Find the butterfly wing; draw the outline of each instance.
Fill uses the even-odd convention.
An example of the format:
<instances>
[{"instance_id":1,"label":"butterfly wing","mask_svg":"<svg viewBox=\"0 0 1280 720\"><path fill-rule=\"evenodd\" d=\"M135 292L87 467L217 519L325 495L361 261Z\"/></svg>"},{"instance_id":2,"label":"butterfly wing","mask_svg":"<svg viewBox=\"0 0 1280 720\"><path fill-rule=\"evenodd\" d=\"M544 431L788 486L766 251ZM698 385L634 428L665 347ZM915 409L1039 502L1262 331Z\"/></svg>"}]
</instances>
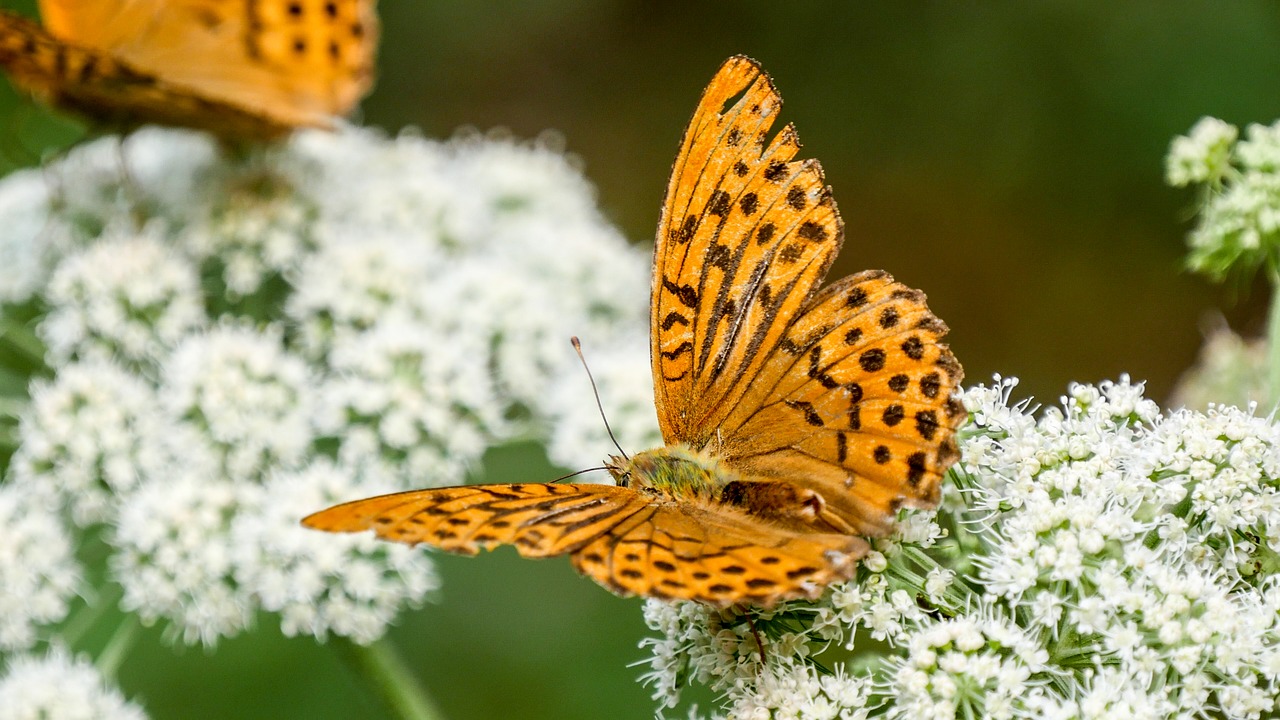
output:
<instances>
[{"instance_id":1,"label":"butterfly wing","mask_svg":"<svg viewBox=\"0 0 1280 720\"><path fill-rule=\"evenodd\" d=\"M377 29L373 0L132 0L41 0L47 30L7 12L0 20L0 62L21 86L57 106L124 127L150 121L209 130L225 136L271 138L299 126L330 127L332 117L347 114L372 85Z\"/></svg>"},{"instance_id":2,"label":"butterfly wing","mask_svg":"<svg viewBox=\"0 0 1280 720\"><path fill-rule=\"evenodd\" d=\"M162 76L166 82L214 100L261 112L289 125L327 125L330 117L346 115L371 87L378 29L374 0L100 0L41 0L41 11L47 27L61 39L100 50L141 70Z\"/></svg>"},{"instance_id":3,"label":"butterfly wing","mask_svg":"<svg viewBox=\"0 0 1280 720\"><path fill-rule=\"evenodd\" d=\"M742 602L768 608L787 599L816 598L829 583L850 578L868 547L863 539L836 534L792 532L763 522L732 508L694 503L667 502L646 507L573 553L572 562L579 571L620 596L636 595L667 600L692 600L722 608Z\"/></svg>"},{"instance_id":4,"label":"butterfly wing","mask_svg":"<svg viewBox=\"0 0 1280 720\"><path fill-rule=\"evenodd\" d=\"M768 132L782 102L768 78L754 61L736 56L725 63L709 85L685 135L672 175L657 240L652 296L653 360L659 418L668 443L683 442L718 456L748 480L783 481L819 493L826 527L852 534L883 535L899 506L931 507L938 501L940 477L957 456L953 432L964 416L952 394L963 376L958 362L940 339L947 329L926 307L924 295L877 271L858 274L816 292L843 240L843 225L817 161L794 159L800 145L790 124L769 141Z\"/></svg>"},{"instance_id":5,"label":"butterfly wing","mask_svg":"<svg viewBox=\"0 0 1280 720\"><path fill-rule=\"evenodd\" d=\"M375 497L338 505L303 519L304 526L332 532L375 531L380 538L412 544L423 543L466 556L509 543L524 557L546 557L569 554L577 570L619 595L696 600L720 606L741 602L770 606L781 600L816 596L828 583L851 576L855 560L867 551L865 541L840 535L798 534L760 526L760 522L732 509L653 498L624 487L593 484L493 484L422 490Z\"/></svg>"},{"instance_id":6,"label":"butterfly wing","mask_svg":"<svg viewBox=\"0 0 1280 720\"><path fill-rule=\"evenodd\" d=\"M768 135L782 104L768 76L750 58L734 57L725 62L708 86L687 129L671 175L657 235L651 303L652 359L660 424L667 443L684 442L703 448L713 437L725 415L740 402L769 351L780 343L786 330L821 281L840 246L843 227L816 160L795 160L800 144L791 124L770 140Z\"/></svg>"},{"instance_id":7,"label":"butterfly wing","mask_svg":"<svg viewBox=\"0 0 1280 720\"><path fill-rule=\"evenodd\" d=\"M831 524L864 535L883 535L899 507L931 508L939 502L941 477L959 456L954 432L967 415L954 394L962 378L961 367L941 339L947 326L929 312L922 292L908 288L881 271L866 271L840 280L817 294L766 359L753 381L751 394L723 421L721 453L728 464L749 476L783 480L818 493L825 501Z\"/></svg>"},{"instance_id":8,"label":"butterfly wing","mask_svg":"<svg viewBox=\"0 0 1280 720\"><path fill-rule=\"evenodd\" d=\"M425 543L453 553L471 555L503 545L513 545L523 557L550 557L575 551L645 509L648 503L641 495L627 488L600 484L529 484L484 484L403 492L344 503L306 517L303 525L331 532L355 532L372 529L380 538L412 544Z\"/></svg>"},{"instance_id":9,"label":"butterfly wing","mask_svg":"<svg viewBox=\"0 0 1280 720\"><path fill-rule=\"evenodd\" d=\"M16 86L50 105L91 118L103 123L127 128L145 122L204 129L227 137L267 139L288 133L294 126L248 109L222 103L171 85L158 77L106 56L100 51L67 43L53 36L40 26L16 14L0 10L0 63Z\"/></svg>"}]
</instances>

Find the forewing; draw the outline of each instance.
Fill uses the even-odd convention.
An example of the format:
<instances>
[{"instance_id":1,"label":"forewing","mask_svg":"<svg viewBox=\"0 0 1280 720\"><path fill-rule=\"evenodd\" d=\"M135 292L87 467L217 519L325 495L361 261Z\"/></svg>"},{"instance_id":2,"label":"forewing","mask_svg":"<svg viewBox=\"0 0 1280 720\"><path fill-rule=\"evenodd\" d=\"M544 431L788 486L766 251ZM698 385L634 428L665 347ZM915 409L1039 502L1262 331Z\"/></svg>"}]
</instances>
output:
<instances>
[{"instance_id":1,"label":"forewing","mask_svg":"<svg viewBox=\"0 0 1280 720\"><path fill-rule=\"evenodd\" d=\"M828 510L848 524L845 530L871 536L885 532L899 507L933 507L939 501L941 476L958 457L954 432L966 415L955 394L962 377L962 369L942 339L948 328L927 310L924 293L906 287L882 271L866 271L834 283L815 297L751 379L752 395L723 422L721 453L729 465L745 475L784 480L820 493Z\"/></svg>"},{"instance_id":2,"label":"forewing","mask_svg":"<svg viewBox=\"0 0 1280 720\"><path fill-rule=\"evenodd\" d=\"M687 129L670 178L656 240L651 306L651 349L658 414L665 440L704 447L725 416L747 391L747 384L824 276L842 241L842 225L816 160L794 160L800 144L790 124L770 139L769 135L782 101L762 68L746 57L733 57L722 66L708 86Z\"/></svg>"},{"instance_id":3,"label":"forewing","mask_svg":"<svg viewBox=\"0 0 1280 720\"><path fill-rule=\"evenodd\" d=\"M380 496L341 504L306 517L302 523L308 527L331 532L356 532L373 529L380 538L411 544L425 543L453 553L469 555L505 544L513 545L524 557L549 557L575 551L646 509L646 499L628 488L598 484L530 484L473 485L422 490Z\"/></svg>"},{"instance_id":4,"label":"forewing","mask_svg":"<svg viewBox=\"0 0 1280 720\"><path fill-rule=\"evenodd\" d=\"M863 539L841 535L795 533L763 522L729 507L679 503L670 500L646 507L572 553L572 561L579 571L621 596L634 595L669 600L692 600L722 608L739 602L768 607L786 600L817 597L832 582L848 579L868 547Z\"/></svg>"}]
</instances>

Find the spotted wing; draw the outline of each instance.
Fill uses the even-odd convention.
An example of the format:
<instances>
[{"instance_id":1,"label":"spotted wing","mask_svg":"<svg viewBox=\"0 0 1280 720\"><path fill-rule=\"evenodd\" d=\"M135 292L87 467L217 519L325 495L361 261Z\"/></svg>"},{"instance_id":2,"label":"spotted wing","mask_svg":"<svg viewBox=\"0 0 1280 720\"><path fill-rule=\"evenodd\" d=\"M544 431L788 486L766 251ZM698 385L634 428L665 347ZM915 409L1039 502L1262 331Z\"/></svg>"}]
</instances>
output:
<instances>
[{"instance_id":1,"label":"spotted wing","mask_svg":"<svg viewBox=\"0 0 1280 720\"><path fill-rule=\"evenodd\" d=\"M657 235L651 303L652 357L658 415L665 439L703 447L712 440L726 415L743 400L751 381L822 280L842 241L842 225L817 161L794 159L800 146L794 128L789 124L770 140L769 131L779 113L782 101L767 75L749 58L732 57L722 66L708 86L685 133L671 174Z\"/></svg>"},{"instance_id":2,"label":"spotted wing","mask_svg":"<svg viewBox=\"0 0 1280 720\"><path fill-rule=\"evenodd\" d=\"M628 488L599 484L548 484L532 483L473 485L412 491L347 502L308 516L302 522L308 527L333 532L355 532L373 529L380 538L412 544L425 543L453 553L470 555L502 545L513 545L524 557L550 557L575 551L648 508L648 500Z\"/></svg>"},{"instance_id":3,"label":"spotted wing","mask_svg":"<svg viewBox=\"0 0 1280 720\"><path fill-rule=\"evenodd\" d=\"M836 534L796 533L762 522L732 508L669 501L646 507L574 552L571 560L580 572L619 595L696 601L723 608L740 602L768 608L787 599L815 598L832 582L848 579L869 547L863 539Z\"/></svg>"},{"instance_id":4,"label":"spotted wing","mask_svg":"<svg viewBox=\"0 0 1280 720\"><path fill-rule=\"evenodd\" d=\"M172 85L159 77L112 58L97 50L67 43L53 36L40 26L15 14L0 10L0 64L16 86L47 104L114 126L129 127L145 122L204 129L227 137L248 138L272 138L288 132L294 127L260 113L214 100Z\"/></svg>"},{"instance_id":5,"label":"spotted wing","mask_svg":"<svg viewBox=\"0 0 1280 720\"><path fill-rule=\"evenodd\" d=\"M768 78L753 61L739 57L727 60L708 87L687 130L673 171L657 241L652 297L653 362L659 415L665 438L713 452L749 481L785 482L817 494L824 526L841 533L883 535L899 506L930 507L938 502L940 477L957 457L954 432L964 413L952 396L963 373L941 338L947 327L926 308L924 295L877 271L865 272L816 291L842 242L842 223L816 160L795 160L799 145L790 124L769 141L768 132L782 102ZM761 498L778 494L746 488L739 492L746 508L758 513Z\"/></svg>"},{"instance_id":6,"label":"spotted wing","mask_svg":"<svg viewBox=\"0 0 1280 720\"><path fill-rule=\"evenodd\" d=\"M124 129L145 123L191 127L234 138L270 139L302 126L330 127L333 117L347 114L372 85L377 26L373 0L142 0L43 0L44 28L16 14L0 11L0 63L17 86L49 104Z\"/></svg>"},{"instance_id":7,"label":"spotted wing","mask_svg":"<svg viewBox=\"0 0 1280 720\"><path fill-rule=\"evenodd\" d=\"M331 117L347 115L372 86L378 27L374 0L39 0L45 27L61 40L101 52L140 71L160 77L166 85L209 100L261 114L284 126L327 126Z\"/></svg>"},{"instance_id":8,"label":"spotted wing","mask_svg":"<svg viewBox=\"0 0 1280 720\"><path fill-rule=\"evenodd\" d=\"M883 535L900 506L933 507L939 501L941 476L958 457L954 431L966 416L955 395L963 371L951 352L940 340L948 328L927 310L924 293L906 287L882 271L866 271L840 280L816 295L750 379L751 394L723 421L721 453L727 464L749 477L781 480L816 492L824 499L823 517L833 528L862 535Z\"/></svg>"},{"instance_id":9,"label":"spotted wing","mask_svg":"<svg viewBox=\"0 0 1280 720\"><path fill-rule=\"evenodd\" d=\"M470 555L509 543L524 557L547 557L569 553L577 570L617 594L695 600L723 607L741 601L766 606L788 599L817 596L827 584L852 576L854 561L867 551L864 540L831 534L798 534L768 526L734 509L653 499L624 487L590 484L497 484L421 490L376 497L338 505L303 519L304 526L331 532L375 531L380 538L412 544L425 543L453 553Z\"/></svg>"}]
</instances>

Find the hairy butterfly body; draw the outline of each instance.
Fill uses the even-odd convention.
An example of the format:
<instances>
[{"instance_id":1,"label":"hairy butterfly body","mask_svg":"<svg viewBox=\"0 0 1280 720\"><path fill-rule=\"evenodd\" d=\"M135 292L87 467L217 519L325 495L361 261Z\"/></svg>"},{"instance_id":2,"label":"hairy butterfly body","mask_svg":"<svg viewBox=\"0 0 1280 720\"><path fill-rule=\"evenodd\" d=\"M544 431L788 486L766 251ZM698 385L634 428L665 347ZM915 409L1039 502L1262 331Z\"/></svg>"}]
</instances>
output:
<instances>
[{"instance_id":1,"label":"hairy butterfly body","mask_svg":"<svg viewBox=\"0 0 1280 720\"><path fill-rule=\"evenodd\" d=\"M954 435L965 414L953 395L963 373L941 338L948 328L928 311L923 293L903 286L881 271L864 271L818 289L844 238L841 220L817 161L795 159L800 144L791 125L770 136L782 100L757 63L743 56L728 59L710 83L686 131L669 182L656 242L651 305L651 351L659 422L667 445L628 457L612 456L606 466L617 484L490 484L414 491L344 503L304 519L307 526L340 533L372 529L382 538L467 554L509 543L526 558L569 555L576 569L617 594L698 601L720 607L743 602L767 607L789 599L817 597L829 583L850 578L871 537L887 533L900 507L936 507L943 473L958 457Z\"/></svg>"}]
</instances>

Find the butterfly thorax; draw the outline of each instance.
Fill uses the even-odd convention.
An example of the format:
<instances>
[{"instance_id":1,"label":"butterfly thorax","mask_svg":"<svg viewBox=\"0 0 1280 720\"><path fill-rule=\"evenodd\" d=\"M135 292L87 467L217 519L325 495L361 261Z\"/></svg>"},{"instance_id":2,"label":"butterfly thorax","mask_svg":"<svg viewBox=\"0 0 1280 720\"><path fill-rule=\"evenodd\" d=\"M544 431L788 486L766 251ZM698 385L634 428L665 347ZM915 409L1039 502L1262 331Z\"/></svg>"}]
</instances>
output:
<instances>
[{"instance_id":1,"label":"butterfly thorax","mask_svg":"<svg viewBox=\"0 0 1280 720\"><path fill-rule=\"evenodd\" d=\"M727 468L715 457L681 444L649 450L629 457L611 456L605 466L619 484L637 490L650 489L674 498L712 500L718 498L722 489L731 482L738 479L738 474Z\"/></svg>"}]
</instances>

